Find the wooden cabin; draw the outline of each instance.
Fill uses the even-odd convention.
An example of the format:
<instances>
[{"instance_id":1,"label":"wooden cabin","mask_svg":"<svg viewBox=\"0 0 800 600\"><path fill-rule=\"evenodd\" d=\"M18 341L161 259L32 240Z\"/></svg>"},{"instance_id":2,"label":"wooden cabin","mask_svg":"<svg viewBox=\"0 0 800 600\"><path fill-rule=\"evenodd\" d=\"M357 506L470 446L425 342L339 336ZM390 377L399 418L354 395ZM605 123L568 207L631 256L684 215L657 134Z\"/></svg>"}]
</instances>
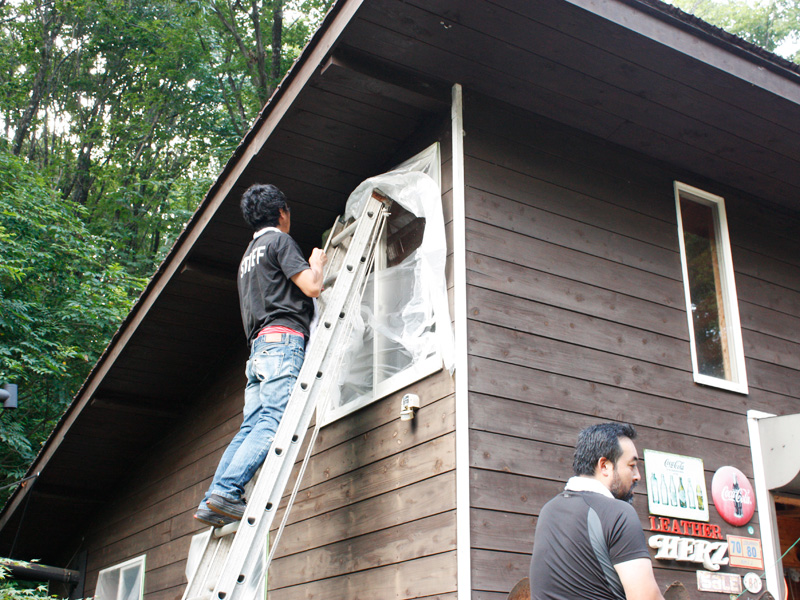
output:
<instances>
[{"instance_id":1,"label":"wooden cabin","mask_svg":"<svg viewBox=\"0 0 800 600\"><path fill-rule=\"evenodd\" d=\"M799 68L656 0L339 0L235 152L30 468L39 477L16 491L0 515L0 554L82 571L84 577L72 596L95 596L99 577L131 578L131 600L179 600L184 589L187 556L192 538L203 530L191 517L228 440L239 427L247 349L238 312L235 273L250 233L239 215L238 198L254 182L272 182L286 192L292 205L292 235L310 252L361 181L385 172L434 144L440 156L449 316L455 337L454 372L439 367L324 425L266 583L270 600L386 598L501 600L527 572L538 511L568 479L578 429L601 420L631 421L638 429L637 448L699 461L709 528L760 553L709 570L702 564L653 557L661 590L677 580L693 598L729 599L729 585L748 583L740 598L785 597L784 578L797 597L800 560L796 547L780 558L800 534L800 490L796 415L800 412L800 86ZM752 487L753 516L741 526L725 521L710 495L721 467L735 467ZM634 504L649 539L654 527L651 483L642 481ZM400 399L406 393L417 393L422 404L412 421L399 420Z\"/></svg>"}]
</instances>

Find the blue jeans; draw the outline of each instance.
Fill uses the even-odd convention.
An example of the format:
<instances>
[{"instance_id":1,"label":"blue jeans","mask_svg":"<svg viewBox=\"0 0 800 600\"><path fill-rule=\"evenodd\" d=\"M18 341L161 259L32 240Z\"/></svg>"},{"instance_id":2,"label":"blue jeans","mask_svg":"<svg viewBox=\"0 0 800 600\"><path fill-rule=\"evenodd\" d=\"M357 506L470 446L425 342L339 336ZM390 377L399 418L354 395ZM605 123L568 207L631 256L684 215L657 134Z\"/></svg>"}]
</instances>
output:
<instances>
[{"instance_id":1,"label":"blue jeans","mask_svg":"<svg viewBox=\"0 0 800 600\"><path fill-rule=\"evenodd\" d=\"M212 492L233 501L241 499L244 488L264 461L286 407L304 359L305 337L283 333L281 342L266 342L257 338L253 343L250 357L246 366L247 383L244 396L243 422L239 430L229 444L220 461L209 489L200 505L202 509Z\"/></svg>"}]
</instances>

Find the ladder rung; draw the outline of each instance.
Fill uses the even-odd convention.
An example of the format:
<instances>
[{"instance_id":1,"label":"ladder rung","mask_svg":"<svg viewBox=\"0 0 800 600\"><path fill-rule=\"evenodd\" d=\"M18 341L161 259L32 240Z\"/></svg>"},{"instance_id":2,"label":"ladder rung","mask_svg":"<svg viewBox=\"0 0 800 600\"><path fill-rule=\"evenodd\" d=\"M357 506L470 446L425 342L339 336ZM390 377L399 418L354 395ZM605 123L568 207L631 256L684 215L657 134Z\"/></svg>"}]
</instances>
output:
<instances>
[{"instance_id":1,"label":"ladder rung","mask_svg":"<svg viewBox=\"0 0 800 600\"><path fill-rule=\"evenodd\" d=\"M336 247L340 245L342 241L349 237L355 229L359 221L355 220L338 234L331 240L331 247Z\"/></svg>"},{"instance_id":2,"label":"ladder rung","mask_svg":"<svg viewBox=\"0 0 800 600\"><path fill-rule=\"evenodd\" d=\"M241 521L235 521L235 522L227 524L221 527L215 527L212 532L212 536L215 538L221 538L234 533L238 530Z\"/></svg>"}]
</instances>

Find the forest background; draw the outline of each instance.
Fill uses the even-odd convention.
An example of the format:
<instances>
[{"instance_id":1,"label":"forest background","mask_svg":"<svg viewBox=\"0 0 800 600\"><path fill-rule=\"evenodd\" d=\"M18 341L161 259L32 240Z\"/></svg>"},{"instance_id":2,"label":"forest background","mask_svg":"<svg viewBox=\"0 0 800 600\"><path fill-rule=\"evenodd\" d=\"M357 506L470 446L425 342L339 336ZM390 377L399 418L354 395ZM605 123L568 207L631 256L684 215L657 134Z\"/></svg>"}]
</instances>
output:
<instances>
[{"instance_id":1,"label":"forest background","mask_svg":"<svg viewBox=\"0 0 800 600\"><path fill-rule=\"evenodd\" d=\"M0 488L0 506L7 499L132 305L275 88L320 23L333 0L0 0L0 382L19 385L18 409L0 410ZM800 0L676 0L672 3L753 43L800 63Z\"/></svg>"}]
</instances>

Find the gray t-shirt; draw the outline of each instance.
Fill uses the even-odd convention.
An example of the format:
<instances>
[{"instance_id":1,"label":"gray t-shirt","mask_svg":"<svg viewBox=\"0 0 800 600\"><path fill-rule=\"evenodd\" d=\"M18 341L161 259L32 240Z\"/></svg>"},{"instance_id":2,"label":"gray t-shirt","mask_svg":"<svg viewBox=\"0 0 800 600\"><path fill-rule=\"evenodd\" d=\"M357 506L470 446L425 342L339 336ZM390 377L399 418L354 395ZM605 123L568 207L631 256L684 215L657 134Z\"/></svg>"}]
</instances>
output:
<instances>
[{"instance_id":1,"label":"gray t-shirt","mask_svg":"<svg viewBox=\"0 0 800 600\"><path fill-rule=\"evenodd\" d=\"M590 599L625 600L624 590L613 565L639 558L650 558L641 524L633 507L628 503L593 492L565 491L548 502L542 509L537 523L530 570L531 600L567 600Z\"/></svg>"},{"instance_id":2,"label":"gray t-shirt","mask_svg":"<svg viewBox=\"0 0 800 600\"><path fill-rule=\"evenodd\" d=\"M245 332L250 345L262 328L268 325L280 325L288 327L308 336L310 323L314 313L313 300L305 295L291 280L293 276L309 268L309 264L303 256L298 244L286 233L270 230L253 240L248 247L240 263L238 282L241 315Z\"/></svg>"}]
</instances>

